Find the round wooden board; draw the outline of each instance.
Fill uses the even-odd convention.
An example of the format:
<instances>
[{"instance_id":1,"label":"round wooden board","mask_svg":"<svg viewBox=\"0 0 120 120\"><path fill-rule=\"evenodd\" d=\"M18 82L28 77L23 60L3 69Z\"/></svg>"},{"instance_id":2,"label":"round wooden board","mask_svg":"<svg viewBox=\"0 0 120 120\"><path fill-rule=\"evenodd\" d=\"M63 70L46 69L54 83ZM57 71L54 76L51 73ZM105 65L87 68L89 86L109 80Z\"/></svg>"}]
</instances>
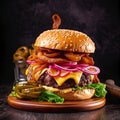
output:
<instances>
[{"instance_id":1,"label":"round wooden board","mask_svg":"<svg viewBox=\"0 0 120 120\"><path fill-rule=\"evenodd\" d=\"M76 112L83 111L94 110L100 108L104 106L106 102L106 99L104 98L95 98L87 100L81 101L67 101L62 104L51 103L47 102L38 102L34 101L22 100L18 99L15 97L8 96L7 101L8 99L8 104L13 107L18 109L30 111L45 112Z\"/></svg>"}]
</instances>

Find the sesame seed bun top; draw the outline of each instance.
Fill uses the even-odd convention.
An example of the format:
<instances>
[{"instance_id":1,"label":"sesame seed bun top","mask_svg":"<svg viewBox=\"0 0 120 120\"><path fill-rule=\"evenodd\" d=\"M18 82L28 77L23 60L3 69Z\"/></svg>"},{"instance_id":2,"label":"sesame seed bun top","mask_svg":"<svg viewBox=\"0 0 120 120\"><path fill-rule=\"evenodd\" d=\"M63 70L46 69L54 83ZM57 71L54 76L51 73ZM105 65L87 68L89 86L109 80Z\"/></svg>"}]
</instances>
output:
<instances>
[{"instance_id":1,"label":"sesame seed bun top","mask_svg":"<svg viewBox=\"0 0 120 120\"><path fill-rule=\"evenodd\" d=\"M95 49L95 45L93 41L92 41L90 37L89 37L84 33L78 31L66 29L56 29L52 30L49 30L45 31L38 36L35 42L34 46L39 47L47 48L51 49L67 51L72 52L89 53L94 53Z\"/></svg>"}]
</instances>

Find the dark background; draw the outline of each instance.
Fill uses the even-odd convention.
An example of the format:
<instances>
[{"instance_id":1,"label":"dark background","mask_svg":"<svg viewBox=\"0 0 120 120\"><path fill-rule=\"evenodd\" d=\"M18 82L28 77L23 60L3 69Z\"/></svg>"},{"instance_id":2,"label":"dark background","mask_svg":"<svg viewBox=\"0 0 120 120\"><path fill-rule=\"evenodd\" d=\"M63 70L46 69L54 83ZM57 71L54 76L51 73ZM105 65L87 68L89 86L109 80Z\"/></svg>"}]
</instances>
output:
<instances>
[{"instance_id":1,"label":"dark background","mask_svg":"<svg viewBox=\"0 0 120 120\"><path fill-rule=\"evenodd\" d=\"M14 81L14 72L13 67L14 69L13 57L12 59L13 54L17 48L23 45L30 46L34 43L35 40L38 35L45 30L51 29L52 25L52 20L51 18L54 13L58 13L61 17L62 21L60 28L72 29L81 31L85 33L92 38L96 45L96 50L94 55L93 55L95 63L101 70L99 77L103 83L106 79L114 79L117 85L120 85L119 69L120 63L120 4L119 0L1 0L0 7L0 28L1 32L0 43L0 83L7 84L12 84Z\"/></svg>"}]
</instances>

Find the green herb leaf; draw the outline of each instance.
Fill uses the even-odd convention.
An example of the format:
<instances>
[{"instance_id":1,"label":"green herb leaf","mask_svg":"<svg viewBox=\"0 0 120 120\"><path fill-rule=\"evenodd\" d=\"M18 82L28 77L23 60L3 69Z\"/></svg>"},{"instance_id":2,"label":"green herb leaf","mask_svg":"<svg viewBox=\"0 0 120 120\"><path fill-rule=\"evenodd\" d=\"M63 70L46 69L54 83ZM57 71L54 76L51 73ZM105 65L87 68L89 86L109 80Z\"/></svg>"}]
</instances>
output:
<instances>
[{"instance_id":1,"label":"green herb leaf","mask_svg":"<svg viewBox=\"0 0 120 120\"><path fill-rule=\"evenodd\" d=\"M13 85L12 90L9 95L9 96L16 97L15 89L15 85L14 87Z\"/></svg>"},{"instance_id":2,"label":"green herb leaf","mask_svg":"<svg viewBox=\"0 0 120 120\"><path fill-rule=\"evenodd\" d=\"M16 95L15 91L11 91L11 94L10 92L9 96L16 97Z\"/></svg>"},{"instance_id":3,"label":"green herb leaf","mask_svg":"<svg viewBox=\"0 0 120 120\"><path fill-rule=\"evenodd\" d=\"M44 89L40 95L37 100L40 101L45 101L52 102L60 104L64 102L64 98L62 98L51 91L45 90Z\"/></svg>"},{"instance_id":4,"label":"green herb leaf","mask_svg":"<svg viewBox=\"0 0 120 120\"><path fill-rule=\"evenodd\" d=\"M72 88L72 90L77 90L88 89L92 88L95 89L95 95L93 96L98 97L105 97L107 93L106 88L105 90L106 86L104 83L102 83L98 82L100 83L95 83L89 84L83 87L77 86L76 88Z\"/></svg>"},{"instance_id":5,"label":"green herb leaf","mask_svg":"<svg viewBox=\"0 0 120 120\"><path fill-rule=\"evenodd\" d=\"M100 83L89 84L88 83L87 88L94 88L95 90L95 97L105 97L107 93L106 88L105 90L106 86L104 83L102 83L98 82Z\"/></svg>"},{"instance_id":6,"label":"green herb leaf","mask_svg":"<svg viewBox=\"0 0 120 120\"><path fill-rule=\"evenodd\" d=\"M82 90L86 88L84 87L76 86L78 87L72 88L73 91L78 90Z\"/></svg>"}]
</instances>

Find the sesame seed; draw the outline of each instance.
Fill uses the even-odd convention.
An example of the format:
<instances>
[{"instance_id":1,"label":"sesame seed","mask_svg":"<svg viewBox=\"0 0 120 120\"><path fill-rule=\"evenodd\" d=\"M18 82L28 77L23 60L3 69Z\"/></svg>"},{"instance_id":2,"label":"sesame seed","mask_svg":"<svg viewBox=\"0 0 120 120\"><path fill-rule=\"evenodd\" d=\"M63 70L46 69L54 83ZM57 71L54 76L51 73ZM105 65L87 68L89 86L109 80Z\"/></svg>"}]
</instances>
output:
<instances>
[{"instance_id":1,"label":"sesame seed","mask_svg":"<svg viewBox=\"0 0 120 120\"><path fill-rule=\"evenodd\" d=\"M63 41L63 45L65 42L67 41Z\"/></svg>"},{"instance_id":2,"label":"sesame seed","mask_svg":"<svg viewBox=\"0 0 120 120\"><path fill-rule=\"evenodd\" d=\"M74 46L72 45L74 44L70 44L70 47Z\"/></svg>"}]
</instances>

